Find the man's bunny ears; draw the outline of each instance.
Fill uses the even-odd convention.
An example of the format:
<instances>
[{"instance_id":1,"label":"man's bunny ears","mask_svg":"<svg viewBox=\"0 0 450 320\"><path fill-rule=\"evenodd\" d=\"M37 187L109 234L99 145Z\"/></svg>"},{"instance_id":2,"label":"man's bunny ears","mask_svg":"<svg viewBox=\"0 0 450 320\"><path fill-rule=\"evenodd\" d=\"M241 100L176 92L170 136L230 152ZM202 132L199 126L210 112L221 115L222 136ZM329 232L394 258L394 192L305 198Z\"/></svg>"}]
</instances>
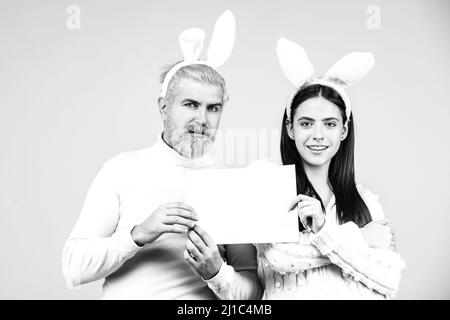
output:
<instances>
[{"instance_id":1,"label":"man's bunny ears","mask_svg":"<svg viewBox=\"0 0 450 320\"><path fill-rule=\"evenodd\" d=\"M337 91L341 95L346 107L346 115L348 120L351 114L351 103L348 95L345 90L346 86L351 86L365 76L372 68L374 64L374 58L372 54L368 52L354 52L347 55L336 62L328 71L323 78L317 78L313 67L304 49L299 45L283 37L278 40L276 49L280 65L284 73L290 82L298 89L306 84L310 85L319 84L330 87ZM291 97L287 107L287 117L290 118L290 108L292 101Z\"/></svg>"},{"instance_id":2,"label":"man's bunny ears","mask_svg":"<svg viewBox=\"0 0 450 320\"><path fill-rule=\"evenodd\" d=\"M172 67L166 75L162 84L160 96L165 97L168 87L170 81L176 72L185 66L193 64L203 64L211 67L215 69L220 66L229 58L234 44L236 24L234 16L232 12L227 10L220 16L216 22L210 44L207 53L207 60L203 61L199 60L200 55L203 48L203 44L205 36L205 32L201 29L195 28L188 29L182 32L179 37L179 42L184 58L184 60Z\"/></svg>"}]
</instances>

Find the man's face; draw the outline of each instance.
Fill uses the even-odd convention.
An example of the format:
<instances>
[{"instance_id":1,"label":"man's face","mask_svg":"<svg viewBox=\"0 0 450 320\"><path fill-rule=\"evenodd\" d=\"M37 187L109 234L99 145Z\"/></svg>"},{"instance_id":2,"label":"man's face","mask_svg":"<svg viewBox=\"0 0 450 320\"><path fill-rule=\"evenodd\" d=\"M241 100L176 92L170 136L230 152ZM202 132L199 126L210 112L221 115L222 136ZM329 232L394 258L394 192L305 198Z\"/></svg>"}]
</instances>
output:
<instances>
[{"instance_id":1,"label":"man's face","mask_svg":"<svg viewBox=\"0 0 450 320\"><path fill-rule=\"evenodd\" d=\"M195 158L203 156L209 149L214 141L215 135L219 125L223 107L223 93L221 87L204 83L189 79L181 79L178 84L176 92L170 104L167 104L166 99L160 99L160 109L164 122L164 130L163 137L166 142L181 155L188 158Z\"/></svg>"}]
</instances>

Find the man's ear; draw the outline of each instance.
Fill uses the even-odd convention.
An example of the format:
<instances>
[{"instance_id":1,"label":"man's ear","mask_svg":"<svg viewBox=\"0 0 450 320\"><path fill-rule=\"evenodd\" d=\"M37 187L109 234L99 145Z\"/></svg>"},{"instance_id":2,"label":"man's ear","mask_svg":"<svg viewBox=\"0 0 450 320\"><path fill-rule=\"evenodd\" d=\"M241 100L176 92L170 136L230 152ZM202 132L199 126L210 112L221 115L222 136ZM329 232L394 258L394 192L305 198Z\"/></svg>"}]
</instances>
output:
<instances>
[{"instance_id":1,"label":"man's ear","mask_svg":"<svg viewBox=\"0 0 450 320\"><path fill-rule=\"evenodd\" d=\"M295 139L293 128L292 122L288 119L287 118L285 123L287 131L287 132L290 138L293 140Z\"/></svg>"},{"instance_id":2,"label":"man's ear","mask_svg":"<svg viewBox=\"0 0 450 320\"><path fill-rule=\"evenodd\" d=\"M167 99L164 97L159 97L158 100L159 110L162 118L164 121L167 117Z\"/></svg>"}]
</instances>

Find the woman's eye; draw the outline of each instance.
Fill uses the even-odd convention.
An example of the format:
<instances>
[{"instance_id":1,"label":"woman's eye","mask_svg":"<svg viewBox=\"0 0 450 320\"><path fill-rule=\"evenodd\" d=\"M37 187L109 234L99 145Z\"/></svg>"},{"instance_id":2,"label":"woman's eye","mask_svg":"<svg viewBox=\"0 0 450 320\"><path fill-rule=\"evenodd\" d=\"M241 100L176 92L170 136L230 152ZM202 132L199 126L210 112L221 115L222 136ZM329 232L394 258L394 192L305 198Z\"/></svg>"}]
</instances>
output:
<instances>
[{"instance_id":1,"label":"woman's eye","mask_svg":"<svg viewBox=\"0 0 450 320\"><path fill-rule=\"evenodd\" d=\"M307 121L303 122L300 122L300 126L304 128L309 128L312 124L310 122L306 122Z\"/></svg>"},{"instance_id":2,"label":"woman's eye","mask_svg":"<svg viewBox=\"0 0 450 320\"><path fill-rule=\"evenodd\" d=\"M326 125L324 126L331 128L333 128L337 126L338 125L334 122L329 122L324 124Z\"/></svg>"},{"instance_id":3,"label":"woman's eye","mask_svg":"<svg viewBox=\"0 0 450 320\"><path fill-rule=\"evenodd\" d=\"M186 103L185 106L191 108L197 107L195 106L197 105L191 102L190 103Z\"/></svg>"}]
</instances>

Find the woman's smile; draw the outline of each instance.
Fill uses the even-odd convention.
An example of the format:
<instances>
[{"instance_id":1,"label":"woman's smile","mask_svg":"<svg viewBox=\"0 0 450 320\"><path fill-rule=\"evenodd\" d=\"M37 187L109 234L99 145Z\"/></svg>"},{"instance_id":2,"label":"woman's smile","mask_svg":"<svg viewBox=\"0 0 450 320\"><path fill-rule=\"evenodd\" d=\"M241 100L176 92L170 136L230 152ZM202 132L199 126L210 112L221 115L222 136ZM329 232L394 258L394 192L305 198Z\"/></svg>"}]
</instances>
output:
<instances>
[{"instance_id":1,"label":"woman's smile","mask_svg":"<svg viewBox=\"0 0 450 320\"><path fill-rule=\"evenodd\" d=\"M310 150L315 154L319 154L323 151L329 148L329 146L325 145L307 145L306 147Z\"/></svg>"}]
</instances>

